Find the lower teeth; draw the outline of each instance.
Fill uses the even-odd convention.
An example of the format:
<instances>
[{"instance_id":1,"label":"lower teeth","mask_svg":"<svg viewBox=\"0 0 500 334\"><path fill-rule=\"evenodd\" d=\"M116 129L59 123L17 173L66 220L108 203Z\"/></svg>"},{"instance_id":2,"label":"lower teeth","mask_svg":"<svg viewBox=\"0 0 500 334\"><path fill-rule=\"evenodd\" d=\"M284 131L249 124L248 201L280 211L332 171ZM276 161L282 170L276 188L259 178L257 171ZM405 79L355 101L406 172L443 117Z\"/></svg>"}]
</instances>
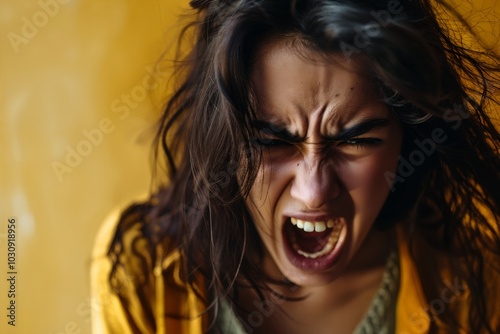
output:
<instances>
[{"instance_id":1,"label":"lower teeth","mask_svg":"<svg viewBox=\"0 0 500 334\"><path fill-rule=\"evenodd\" d=\"M323 248L323 249L317 252L313 253L306 252L300 249L299 245L297 243L295 234L291 233L290 237L292 246L296 252L300 255L305 257L314 259L325 255L329 253L333 248L337 242L339 238L342 228L342 224L334 225L332 232L331 232L327 242Z\"/></svg>"}]
</instances>

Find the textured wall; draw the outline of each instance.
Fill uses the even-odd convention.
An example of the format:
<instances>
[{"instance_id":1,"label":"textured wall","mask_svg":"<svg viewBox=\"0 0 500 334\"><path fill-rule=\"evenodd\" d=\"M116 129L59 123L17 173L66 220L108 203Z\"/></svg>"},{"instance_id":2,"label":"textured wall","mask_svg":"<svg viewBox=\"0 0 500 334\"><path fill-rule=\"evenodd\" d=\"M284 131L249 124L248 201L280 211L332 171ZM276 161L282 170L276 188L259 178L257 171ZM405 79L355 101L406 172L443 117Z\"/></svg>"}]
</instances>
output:
<instances>
[{"instance_id":1,"label":"textured wall","mask_svg":"<svg viewBox=\"0 0 500 334\"><path fill-rule=\"evenodd\" d=\"M165 71L155 77L151 76L153 65L163 51L171 46L178 27L176 17L186 6L187 0L22 0L1 0L0 5L0 238L0 333L89 333L89 263L92 240L101 221L109 210L146 192L149 184L149 165L148 160L151 126L161 102L161 98L152 98L146 90L157 83L161 91L166 86ZM16 261L15 265L16 301L16 327L7 326L8 289L7 244L8 218L16 219ZM473 3L483 10L473 16L492 44L499 41L491 36L499 36L500 5L495 6L495 0L478 0ZM456 1L462 11L469 11L468 1Z\"/></svg>"},{"instance_id":2,"label":"textured wall","mask_svg":"<svg viewBox=\"0 0 500 334\"><path fill-rule=\"evenodd\" d=\"M0 212L0 333L79 333L89 333L89 266L91 245L98 226L108 211L118 204L127 202L148 190L149 182L149 145L151 137L151 126L161 101L147 90L153 87L166 87L165 71L152 78L153 67L163 51L172 45L177 28L176 17L188 1L154 0L22 0L2 0L0 6ZM15 217L17 228L16 327L7 326L8 289L6 277L7 246L6 242L7 224L9 217Z\"/></svg>"}]
</instances>

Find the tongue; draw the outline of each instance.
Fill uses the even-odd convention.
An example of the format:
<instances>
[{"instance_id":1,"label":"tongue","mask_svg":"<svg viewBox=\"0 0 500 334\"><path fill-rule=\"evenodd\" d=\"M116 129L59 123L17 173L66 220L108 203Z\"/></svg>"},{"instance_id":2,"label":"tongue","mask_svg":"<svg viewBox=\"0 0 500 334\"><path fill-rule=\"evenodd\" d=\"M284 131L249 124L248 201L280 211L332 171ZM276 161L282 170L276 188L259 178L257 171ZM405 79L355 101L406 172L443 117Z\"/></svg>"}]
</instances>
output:
<instances>
[{"instance_id":1,"label":"tongue","mask_svg":"<svg viewBox=\"0 0 500 334\"><path fill-rule=\"evenodd\" d=\"M296 239L297 244L302 251L309 253L314 253L322 250L325 246L328 240L331 230L327 229L329 230L322 232L306 232L295 229Z\"/></svg>"}]
</instances>

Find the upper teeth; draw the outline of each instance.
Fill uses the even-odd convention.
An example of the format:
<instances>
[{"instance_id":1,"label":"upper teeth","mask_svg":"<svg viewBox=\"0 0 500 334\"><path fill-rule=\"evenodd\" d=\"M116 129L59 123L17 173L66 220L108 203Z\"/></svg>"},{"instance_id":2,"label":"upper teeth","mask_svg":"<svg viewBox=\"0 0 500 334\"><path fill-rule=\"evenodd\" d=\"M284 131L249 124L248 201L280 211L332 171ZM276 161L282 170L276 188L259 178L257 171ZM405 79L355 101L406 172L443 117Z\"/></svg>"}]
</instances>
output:
<instances>
[{"instance_id":1,"label":"upper teeth","mask_svg":"<svg viewBox=\"0 0 500 334\"><path fill-rule=\"evenodd\" d=\"M291 223L296 226L296 227L305 231L306 232L322 232L326 230L326 228L333 228L336 224L340 223L336 220L332 219L330 219L326 221L317 221L315 222L307 221L291 217Z\"/></svg>"}]
</instances>

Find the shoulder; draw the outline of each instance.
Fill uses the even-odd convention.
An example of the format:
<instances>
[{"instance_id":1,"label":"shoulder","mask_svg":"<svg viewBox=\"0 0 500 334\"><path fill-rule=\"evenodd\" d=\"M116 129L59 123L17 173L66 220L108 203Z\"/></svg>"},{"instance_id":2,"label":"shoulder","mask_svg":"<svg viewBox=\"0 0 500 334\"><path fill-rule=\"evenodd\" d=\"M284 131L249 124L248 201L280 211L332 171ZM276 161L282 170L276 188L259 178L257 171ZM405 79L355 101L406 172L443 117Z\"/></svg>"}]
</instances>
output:
<instances>
[{"instance_id":1,"label":"shoulder","mask_svg":"<svg viewBox=\"0 0 500 334\"><path fill-rule=\"evenodd\" d=\"M92 249L92 259L96 259L107 256L108 251L112 240L113 240L116 228L122 212L123 212L124 208L123 206L118 206L108 213L103 221L100 225L97 231Z\"/></svg>"},{"instance_id":2,"label":"shoulder","mask_svg":"<svg viewBox=\"0 0 500 334\"><path fill-rule=\"evenodd\" d=\"M151 208L149 201L136 201L126 205L121 205L117 206L107 214L97 231L92 249L92 262L104 259L127 263L135 257L143 257L147 256L151 257L151 234L147 227L148 223L146 218Z\"/></svg>"},{"instance_id":3,"label":"shoulder","mask_svg":"<svg viewBox=\"0 0 500 334\"><path fill-rule=\"evenodd\" d=\"M111 211L104 220L97 233L92 253L91 274L91 291L93 303L92 326L94 333L152 333L156 332L189 333L201 333L206 320L200 316L203 306L197 293L182 280L182 256L173 237L167 237L159 241L152 236L155 231L147 220L147 216L155 207L151 200L118 207Z\"/></svg>"},{"instance_id":4,"label":"shoulder","mask_svg":"<svg viewBox=\"0 0 500 334\"><path fill-rule=\"evenodd\" d=\"M150 304L143 301L154 300L151 284L140 285L140 281L145 279L147 275L146 267L137 265L143 260L146 264L151 263L151 254L145 249L141 249L140 244L141 234L140 221L133 223L127 222L126 227L122 224L129 209L138 204L127 205L121 205L114 208L104 219L97 232L92 250L91 273L91 298L93 306L92 311L92 331L98 333L110 333L119 332L123 333L152 332L154 325L146 315L151 314L153 310ZM122 248L120 253L112 251L117 245ZM132 256L135 247L140 258ZM141 302L140 295L148 297Z\"/></svg>"},{"instance_id":5,"label":"shoulder","mask_svg":"<svg viewBox=\"0 0 500 334\"><path fill-rule=\"evenodd\" d=\"M409 233L406 229L398 227L398 238L401 274L400 289L397 310L398 314L397 318L398 332L420 333L433 332L459 332L459 328L468 328L469 313L472 307L471 300L475 287L469 284L480 284L484 286L485 295L484 302L487 322L494 328L500 328L500 317L496 311L500 294L498 283L500 279L500 267L499 257L483 249L484 266L481 271L481 275L471 280L466 280L459 269L468 264L463 256L452 256L428 242L428 236L414 231L410 239Z\"/></svg>"}]
</instances>

